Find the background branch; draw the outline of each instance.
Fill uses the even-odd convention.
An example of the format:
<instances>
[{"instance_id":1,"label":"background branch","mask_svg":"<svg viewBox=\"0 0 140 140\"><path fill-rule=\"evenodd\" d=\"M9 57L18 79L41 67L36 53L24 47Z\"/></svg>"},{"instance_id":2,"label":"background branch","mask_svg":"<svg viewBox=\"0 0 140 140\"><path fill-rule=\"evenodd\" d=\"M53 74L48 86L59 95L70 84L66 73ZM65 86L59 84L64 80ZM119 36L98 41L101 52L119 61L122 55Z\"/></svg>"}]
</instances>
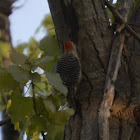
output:
<instances>
[{"instance_id":1,"label":"background branch","mask_svg":"<svg viewBox=\"0 0 140 140\"><path fill-rule=\"evenodd\" d=\"M1 126L9 122L10 122L11 119L8 117L7 118L1 121L0 122L0 126Z\"/></svg>"},{"instance_id":2,"label":"background branch","mask_svg":"<svg viewBox=\"0 0 140 140\"><path fill-rule=\"evenodd\" d=\"M33 102L33 108L36 114L37 116L38 114L36 105L35 96L34 86L35 86L32 80L31 86L32 84L33 97L32 96Z\"/></svg>"},{"instance_id":3,"label":"background branch","mask_svg":"<svg viewBox=\"0 0 140 140\"><path fill-rule=\"evenodd\" d=\"M35 93L34 89L35 85L34 85L33 81L31 82L33 93L33 98L32 96L33 100L33 108L35 112L35 113L38 117L39 115L37 111L37 107L35 97ZM46 140L45 136L43 131L41 131L41 134L43 138L43 140Z\"/></svg>"}]
</instances>

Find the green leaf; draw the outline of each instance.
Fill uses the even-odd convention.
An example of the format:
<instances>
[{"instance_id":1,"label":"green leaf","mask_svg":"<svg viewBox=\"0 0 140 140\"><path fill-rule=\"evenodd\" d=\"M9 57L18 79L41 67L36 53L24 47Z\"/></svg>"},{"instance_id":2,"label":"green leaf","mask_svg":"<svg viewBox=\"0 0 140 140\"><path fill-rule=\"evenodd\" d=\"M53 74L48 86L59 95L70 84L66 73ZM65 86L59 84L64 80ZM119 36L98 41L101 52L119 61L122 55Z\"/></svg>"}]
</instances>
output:
<instances>
[{"instance_id":1,"label":"green leaf","mask_svg":"<svg viewBox=\"0 0 140 140\"><path fill-rule=\"evenodd\" d=\"M54 113L49 113L49 120L53 123L58 124L62 125L61 124L65 125L69 119L71 115L75 114L74 113L74 110L69 108L67 108L64 110L58 111Z\"/></svg>"},{"instance_id":2,"label":"green leaf","mask_svg":"<svg viewBox=\"0 0 140 140\"><path fill-rule=\"evenodd\" d=\"M39 45L40 49L46 53L47 55L51 56L55 56L60 55L60 51L58 45L58 43L56 37L52 36L47 36L49 37L44 37L41 41Z\"/></svg>"},{"instance_id":3,"label":"green leaf","mask_svg":"<svg viewBox=\"0 0 140 140\"><path fill-rule=\"evenodd\" d=\"M55 30L52 18L49 14L44 20L43 22L43 26L47 29L49 35L55 35Z\"/></svg>"},{"instance_id":4,"label":"green leaf","mask_svg":"<svg viewBox=\"0 0 140 140\"><path fill-rule=\"evenodd\" d=\"M33 102L31 97L23 97L22 98L21 93L12 93L11 100L11 104L7 111L10 116L10 117L14 123L22 121L23 119L27 119L29 117L33 110Z\"/></svg>"},{"instance_id":5,"label":"green leaf","mask_svg":"<svg viewBox=\"0 0 140 140\"><path fill-rule=\"evenodd\" d=\"M15 90L18 86L18 84L11 75L11 74L6 71L5 69L1 68L0 69L0 89L3 89L7 91L11 90Z\"/></svg>"},{"instance_id":6,"label":"green leaf","mask_svg":"<svg viewBox=\"0 0 140 140\"><path fill-rule=\"evenodd\" d=\"M46 85L45 83L44 83L35 83L35 91L40 91L41 93L44 89L45 91Z\"/></svg>"},{"instance_id":7,"label":"green leaf","mask_svg":"<svg viewBox=\"0 0 140 140\"><path fill-rule=\"evenodd\" d=\"M27 128L30 123L29 119L30 115L29 116L29 117L21 120L19 123L20 135L21 138L25 132ZM31 112L31 114L32 114L32 113Z\"/></svg>"},{"instance_id":8,"label":"green leaf","mask_svg":"<svg viewBox=\"0 0 140 140\"><path fill-rule=\"evenodd\" d=\"M42 99L46 98L47 94L46 96L46 87L49 85L45 83L47 82L47 79L45 75L44 73L42 76L41 74L41 82L37 83L35 83L35 85L34 89L36 93L37 94L39 95L37 96L44 98Z\"/></svg>"},{"instance_id":9,"label":"green leaf","mask_svg":"<svg viewBox=\"0 0 140 140\"><path fill-rule=\"evenodd\" d=\"M30 62L28 61L30 60L26 60L24 64L20 66L24 69L24 70L29 71L31 70L32 66Z\"/></svg>"},{"instance_id":10,"label":"green leaf","mask_svg":"<svg viewBox=\"0 0 140 140\"><path fill-rule=\"evenodd\" d=\"M62 140L63 138L64 129L64 125L63 125L52 124L48 125L47 129L47 133L46 138L48 140Z\"/></svg>"},{"instance_id":11,"label":"green leaf","mask_svg":"<svg viewBox=\"0 0 140 140\"><path fill-rule=\"evenodd\" d=\"M54 59L54 57L50 56L44 56L40 57L41 58L31 60L31 61L34 65L41 66L46 65L46 64Z\"/></svg>"},{"instance_id":12,"label":"green leaf","mask_svg":"<svg viewBox=\"0 0 140 140\"><path fill-rule=\"evenodd\" d=\"M60 77L59 74L53 74L46 72L45 73L45 74L50 84L57 89L57 90L66 95L67 93L67 88L64 86Z\"/></svg>"},{"instance_id":13,"label":"green leaf","mask_svg":"<svg viewBox=\"0 0 140 140\"><path fill-rule=\"evenodd\" d=\"M53 113L57 111L55 106L51 100L44 100L44 103L47 111Z\"/></svg>"},{"instance_id":14,"label":"green leaf","mask_svg":"<svg viewBox=\"0 0 140 140\"><path fill-rule=\"evenodd\" d=\"M43 140L38 137L40 137L40 133L38 132L34 132L33 135L32 139L35 140Z\"/></svg>"},{"instance_id":15,"label":"green leaf","mask_svg":"<svg viewBox=\"0 0 140 140\"><path fill-rule=\"evenodd\" d=\"M36 100L36 106L37 104L36 108L39 115L46 118L48 117L48 113L45 106L44 101L45 100L40 97L37 97Z\"/></svg>"},{"instance_id":16,"label":"green leaf","mask_svg":"<svg viewBox=\"0 0 140 140\"><path fill-rule=\"evenodd\" d=\"M55 30L53 21L51 15L47 15L40 26L37 28L35 32L36 34L40 31L44 30L46 33L46 34L50 36L51 34L51 36L54 35L55 35Z\"/></svg>"},{"instance_id":17,"label":"green leaf","mask_svg":"<svg viewBox=\"0 0 140 140\"><path fill-rule=\"evenodd\" d=\"M31 80L35 83L39 83L41 81L41 77L36 71L35 73L31 73Z\"/></svg>"},{"instance_id":18,"label":"green leaf","mask_svg":"<svg viewBox=\"0 0 140 140\"><path fill-rule=\"evenodd\" d=\"M55 105L56 110L58 110L60 107L61 106L65 104L66 102L66 97L62 94L56 93L58 94L52 95L52 93L49 97L48 95L47 101L44 101L44 102L47 107L47 102L50 101Z\"/></svg>"},{"instance_id":19,"label":"green leaf","mask_svg":"<svg viewBox=\"0 0 140 140\"><path fill-rule=\"evenodd\" d=\"M15 65L10 65L8 68L10 72L16 81L17 81L21 83L26 83L29 79L30 81L30 73L26 71L20 67Z\"/></svg>"},{"instance_id":20,"label":"green leaf","mask_svg":"<svg viewBox=\"0 0 140 140\"><path fill-rule=\"evenodd\" d=\"M19 126L19 122L18 122L14 124L14 129L19 131L20 130Z\"/></svg>"},{"instance_id":21,"label":"green leaf","mask_svg":"<svg viewBox=\"0 0 140 140\"><path fill-rule=\"evenodd\" d=\"M47 71L52 73L56 73L56 65L58 61L60 58L56 56L53 61L49 62L43 69Z\"/></svg>"},{"instance_id":22,"label":"green leaf","mask_svg":"<svg viewBox=\"0 0 140 140\"><path fill-rule=\"evenodd\" d=\"M35 115L30 116L29 120L30 124L28 126L27 130L27 134L29 139L34 138L35 138L35 135L36 133L36 137L37 139L38 135L41 131L45 132L47 131L48 117L48 113L43 102L43 99L39 97L37 97L36 100L36 108L38 115L35 114Z\"/></svg>"},{"instance_id":23,"label":"green leaf","mask_svg":"<svg viewBox=\"0 0 140 140\"><path fill-rule=\"evenodd\" d=\"M50 72L52 73L56 73L57 65L57 63L54 63L51 68Z\"/></svg>"},{"instance_id":24,"label":"green leaf","mask_svg":"<svg viewBox=\"0 0 140 140\"><path fill-rule=\"evenodd\" d=\"M43 70L48 64L48 63L53 61L54 59L54 57L50 56L41 56L40 58L36 59L31 59L30 62L32 65L32 69L34 70L38 67L42 68Z\"/></svg>"},{"instance_id":25,"label":"green leaf","mask_svg":"<svg viewBox=\"0 0 140 140\"><path fill-rule=\"evenodd\" d=\"M64 127L65 125L69 119L72 114L73 116L74 110L72 109L66 108L66 110L58 111L54 113L49 113L49 122L50 122L47 126L47 134L46 138L52 140L50 139L54 140L58 140L62 139L62 138L64 131Z\"/></svg>"},{"instance_id":26,"label":"green leaf","mask_svg":"<svg viewBox=\"0 0 140 140\"><path fill-rule=\"evenodd\" d=\"M55 140L62 140L63 138L64 132L62 131L63 132L58 132L55 136Z\"/></svg>"},{"instance_id":27,"label":"green leaf","mask_svg":"<svg viewBox=\"0 0 140 140\"><path fill-rule=\"evenodd\" d=\"M30 118L30 122L31 122L29 126L28 125L27 134L30 136L32 136L34 132L36 132L40 133L41 131L46 132L47 131L46 127L47 129L46 123L47 125L47 118L35 115L34 115Z\"/></svg>"},{"instance_id":28,"label":"green leaf","mask_svg":"<svg viewBox=\"0 0 140 140\"><path fill-rule=\"evenodd\" d=\"M19 45L15 47L15 50L20 53L24 53L22 52L26 49L24 48L28 48L28 44L26 43L23 43L19 44Z\"/></svg>"},{"instance_id":29,"label":"green leaf","mask_svg":"<svg viewBox=\"0 0 140 140\"><path fill-rule=\"evenodd\" d=\"M23 65L25 63L26 59L27 59L25 55L18 52L13 51L13 52L10 53L10 55L12 62L16 64L17 65Z\"/></svg>"},{"instance_id":30,"label":"green leaf","mask_svg":"<svg viewBox=\"0 0 140 140\"><path fill-rule=\"evenodd\" d=\"M41 55L39 54L43 52L40 50L38 46L38 42L33 38L31 38L28 44L28 54L30 59L33 58L38 58L38 56Z\"/></svg>"}]
</instances>

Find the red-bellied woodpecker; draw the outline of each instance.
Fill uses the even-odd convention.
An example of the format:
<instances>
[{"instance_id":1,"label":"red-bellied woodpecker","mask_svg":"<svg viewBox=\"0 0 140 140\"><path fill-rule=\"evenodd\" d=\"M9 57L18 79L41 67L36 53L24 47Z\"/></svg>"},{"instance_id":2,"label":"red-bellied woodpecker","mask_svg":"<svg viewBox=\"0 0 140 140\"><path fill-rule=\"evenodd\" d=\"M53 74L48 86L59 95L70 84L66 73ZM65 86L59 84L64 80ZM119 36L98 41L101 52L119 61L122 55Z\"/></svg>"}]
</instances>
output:
<instances>
[{"instance_id":1,"label":"red-bellied woodpecker","mask_svg":"<svg viewBox=\"0 0 140 140\"><path fill-rule=\"evenodd\" d=\"M67 41L64 45L65 52L64 53L64 54L60 59L57 64L57 72L59 73L63 83L68 89L68 94L70 94L69 92L74 89L76 85L80 80L81 71L81 67L79 59L77 54L76 47L74 43L70 41Z\"/></svg>"}]
</instances>

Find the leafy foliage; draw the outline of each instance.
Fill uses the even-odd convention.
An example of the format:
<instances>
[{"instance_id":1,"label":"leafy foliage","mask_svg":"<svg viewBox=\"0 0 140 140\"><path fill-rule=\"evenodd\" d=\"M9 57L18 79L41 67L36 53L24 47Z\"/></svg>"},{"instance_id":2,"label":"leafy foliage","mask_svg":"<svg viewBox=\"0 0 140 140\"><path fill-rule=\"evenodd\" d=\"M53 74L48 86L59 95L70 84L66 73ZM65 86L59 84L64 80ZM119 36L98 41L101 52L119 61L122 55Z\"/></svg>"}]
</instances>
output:
<instances>
[{"instance_id":1,"label":"leafy foliage","mask_svg":"<svg viewBox=\"0 0 140 140\"><path fill-rule=\"evenodd\" d=\"M0 71L0 100L1 100L8 95L10 98L6 106L7 112L11 119L14 125L15 129L20 131L21 135L26 132L28 140L32 139L39 140L41 139L40 135L44 132L46 139L61 140L63 135L64 130L64 126L67 122L69 118L74 112L74 111L66 107L65 110L59 110L60 106L66 105L66 99L67 89L62 83L61 79L59 75L55 73L56 63L60 55L57 39L54 35L55 35L54 29L50 31L48 29L48 33L39 43L32 37L29 42L21 44L16 47L14 51L10 51L8 44L4 42L0 42L1 47L0 48L0 64L1 62ZM42 25L45 28L52 28L54 27L51 16L47 16L47 18L43 21ZM4 57L6 57L10 62L6 68L2 63ZM23 89L25 90L23 94ZM2 108L5 109L5 107Z\"/></svg>"},{"instance_id":2,"label":"leafy foliage","mask_svg":"<svg viewBox=\"0 0 140 140\"><path fill-rule=\"evenodd\" d=\"M14 51L10 53L11 61L17 65L23 65L25 62L27 58L24 54L19 53L15 51Z\"/></svg>"},{"instance_id":3,"label":"leafy foliage","mask_svg":"<svg viewBox=\"0 0 140 140\"><path fill-rule=\"evenodd\" d=\"M45 74L50 84L53 86L62 93L66 94L67 93L67 89L62 83L62 81L59 75L57 74L53 74L45 72Z\"/></svg>"},{"instance_id":4,"label":"leafy foliage","mask_svg":"<svg viewBox=\"0 0 140 140\"><path fill-rule=\"evenodd\" d=\"M47 29L49 35L55 35L55 30L52 18L50 15L47 15L47 19L46 17L43 22L43 26Z\"/></svg>"},{"instance_id":5,"label":"leafy foliage","mask_svg":"<svg viewBox=\"0 0 140 140\"><path fill-rule=\"evenodd\" d=\"M15 80L20 83L25 83L29 81L30 79L30 73L27 71L26 71L19 66L14 65L10 65L8 69L9 69L9 71L12 75Z\"/></svg>"},{"instance_id":6,"label":"leafy foliage","mask_svg":"<svg viewBox=\"0 0 140 140\"><path fill-rule=\"evenodd\" d=\"M19 93L13 92L11 96L11 104L8 109L8 114L12 115L11 116L12 122L14 122L14 123L22 121L28 118L32 112L33 110L33 103L31 97L23 97L22 98L21 93Z\"/></svg>"},{"instance_id":7,"label":"leafy foliage","mask_svg":"<svg viewBox=\"0 0 140 140\"><path fill-rule=\"evenodd\" d=\"M46 37L43 39L42 40L40 43L40 49L50 56L53 56L60 55L60 51L59 50L57 41L55 37L56 36L48 36L50 37ZM46 44L47 47L45 47Z\"/></svg>"},{"instance_id":8,"label":"leafy foliage","mask_svg":"<svg viewBox=\"0 0 140 140\"><path fill-rule=\"evenodd\" d=\"M0 47L1 45L0 50L0 56L4 56L8 57L9 56L10 48L9 44L5 42L1 41L0 42Z\"/></svg>"},{"instance_id":9,"label":"leafy foliage","mask_svg":"<svg viewBox=\"0 0 140 140\"><path fill-rule=\"evenodd\" d=\"M17 88L18 84L14 79L11 74L7 72L4 68L0 68L0 89L3 89L5 91L9 91L13 90Z\"/></svg>"}]
</instances>

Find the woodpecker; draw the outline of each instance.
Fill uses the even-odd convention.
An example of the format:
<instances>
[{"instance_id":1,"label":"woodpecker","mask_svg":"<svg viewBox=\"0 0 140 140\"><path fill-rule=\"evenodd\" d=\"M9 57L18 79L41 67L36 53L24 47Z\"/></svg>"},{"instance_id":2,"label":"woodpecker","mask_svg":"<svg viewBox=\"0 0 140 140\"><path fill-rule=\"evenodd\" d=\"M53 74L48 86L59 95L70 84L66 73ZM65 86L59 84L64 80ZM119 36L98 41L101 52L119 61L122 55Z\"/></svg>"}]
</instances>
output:
<instances>
[{"instance_id":1,"label":"woodpecker","mask_svg":"<svg viewBox=\"0 0 140 140\"><path fill-rule=\"evenodd\" d=\"M81 71L81 67L79 59L77 53L76 47L74 43L70 41L68 41L64 44L64 48L65 50L63 55L59 60L57 64L57 72L59 73L63 83L67 88L68 89L68 93L69 95L71 90L72 91L76 86L80 80Z\"/></svg>"}]
</instances>

